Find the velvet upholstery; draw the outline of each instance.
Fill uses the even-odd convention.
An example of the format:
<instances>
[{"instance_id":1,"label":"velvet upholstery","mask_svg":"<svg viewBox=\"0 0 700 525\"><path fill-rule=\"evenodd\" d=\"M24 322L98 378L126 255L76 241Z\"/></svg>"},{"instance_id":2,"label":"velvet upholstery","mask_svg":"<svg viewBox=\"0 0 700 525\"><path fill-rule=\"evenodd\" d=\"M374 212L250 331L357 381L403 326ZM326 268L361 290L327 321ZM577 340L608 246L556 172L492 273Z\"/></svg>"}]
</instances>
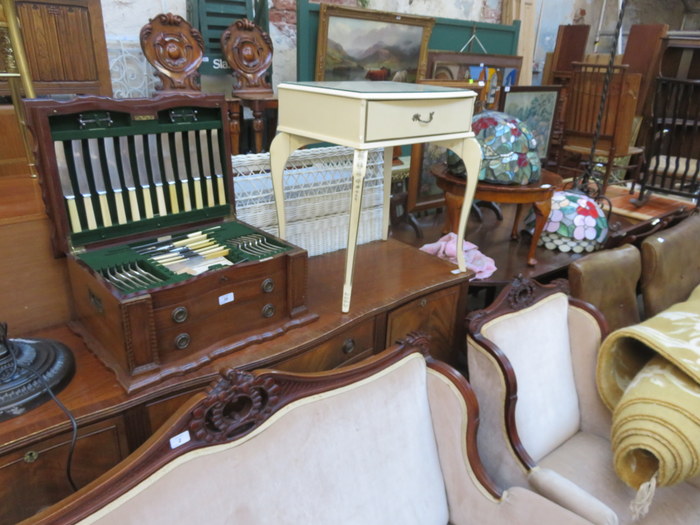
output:
<instances>
[{"instance_id":1,"label":"velvet upholstery","mask_svg":"<svg viewBox=\"0 0 700 525\"><path fill-rule=\"evenodd\" d=\"M549 287L527 307L510 309L503 297L510 297L508 287L490 308L470 314L467 356L470 376L482 413L478 441L484 466L498 483L509 483L528 487L596 523L633 523L629 506L636 493L619 479L614 471L610 440L610 414L598 396L595 375L598 349L605 334L605 324L590 305L571 301L554 285ZM696 479L676 486L658 488L648 515L637 523L650 525L659 523L700 524L700 494ZM566 407L571 411L570 384L572 374L577 398L577 425L572 431L570 418L554 419L540 426L541 432L551 432L552 436L542 436L535 453L529 449L527 438L532 429L521 432L521 420L529 418L537 424ZM558 352L568 355L569 370L564 369L567 359L557 358L558 367L541 364L541 354ZM524 411L530 393L524 391L532 388L537 396L549 391L548 398L539 405L530 405L530 415ZM542 345L540 332L554 333L553 339L559 342L558 349ZM532 363L523 365L523 355L532 355ZM558 419L562 427L550 430ZM515 404L514 417L508 408ZM561 476L567 481L557 483Z\"/></svg>"},{"instance_id":2,"label":"velvet upholstery","mask_svg":"<svg viewBox=\"0 0 700 525\"><path fill-rule=\"evenodd\" d=\"M520 439L531 457L536 461L569 438L579 429L580 415L569 345L567 311L568 297L560 293L546 298L534 305L511 315L505 315L487 323L481 328L481 333L501 349L508 349L507 357L519 382L519 394L515 417ZM540 374L549 378L542 382ZM557 404L550 403L553 398L557 398ZM475 376L471 381L479 381Z\"/></svg>"},{"instance_id":3,"label":"velvet upholstery","mask_svg":"<svg viewBox=\"0 0 700 525\"><path fill-rule=\"evenodd\" d=\"M642 269L641 288L646 318L655 315L676 303L685 301L696 285L700 284L700 215L696 214L684 220L678 224L644 240L641 246Z\"/></svg>"},{"instance_id":4,"label":"velvet upholstery","mask_svg":"<svg viewBox=\"0 0 700 525\"><path fill-rule=\"evenodd\" d=\"M544 523L571 525L591 523L525 487L499 489L483 469L475 443L479 409L470 384L450 366L427 357L427 339L410 334L410 343L398 344L362 362L334 371L306 374L296 374L267 370L251 372L229 370L204 393L195 395L157 433L125 461L88 486L27 521L33 524L83 524L118 525L161 523L337 525L521 524ZM173 444L172 436L181 437L184 430L192 439Z\"/></svg>"},{"instance_id":5,"label":"velvet upholstery","mask_svg":"<svg viewBox=\"0 0 700 525\"><path fill-rule=\"evenodd\" d=\"M243 523L276 524L387 523L390 515L396 523L447 524L449 514L430 416L426 387L425 361L415 353L406 363L388 369L367 381L301 400L282 409L255 431L237 442L194 451L182 456L100 512L104 517L84 523L112 524L179 523ZM232 480L215 483L210 482L211 472L230 473Z\"/></svg>"},{"instance_id":6,"label":"velvet upholstery","mask_svg":"<svg viewBox=\"0 0 700 525\"><path fill-rule=\"evenodd\" d=\"M442 375L431 371L428 378L429 395L432 421L437 443L440 461L446 486L448 504L450 511L450 523L455 525L460 524L501 525L505 523L521 523L525 524L540 523L562 524L588 522L562 507L554 506L545 498L527 489L515 486L504 491L500 499L488 494L483 488L478 492L473 489L480 486L468 459L469 452L465 446L464 438L468 425L473 425L475 421L474 414L469 414L463 398L456 390L455 386ZM499 508L494 512L494 505Z\"/></svg>"},{"instance_id":7,"label":"velvet upholstery","mask_svg":"<svg viewBox=\"0 0 700 525\"><path fill-rule=\"evenodd\" d=\"M598 308L607 320L609 331L640 322L640 315L637 294L637 285L641 275L641 257L638 249L633 244L626 244L619 247L592 253L572 262L568 269L568 277L572 296L592 304Z\"/></svg>"}]
</instances>

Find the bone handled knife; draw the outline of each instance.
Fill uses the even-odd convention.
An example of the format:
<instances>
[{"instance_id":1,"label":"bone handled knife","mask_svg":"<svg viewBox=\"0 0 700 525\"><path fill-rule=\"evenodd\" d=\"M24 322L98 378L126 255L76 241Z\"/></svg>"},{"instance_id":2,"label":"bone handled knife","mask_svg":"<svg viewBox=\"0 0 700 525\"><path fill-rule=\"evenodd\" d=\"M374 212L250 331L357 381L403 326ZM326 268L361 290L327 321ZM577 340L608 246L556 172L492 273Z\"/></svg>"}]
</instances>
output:
<instances>
[{"instance_id":1,"label":"bone handled knife","mask_svg":"<svg viewBox=\"0 0 700 525\"><path fill-rule=\"evenodd\" d=\"M207 201L207 205L211 207L216 205L216 201L213 189L212 175L210 161L207 130L199 130L199 144L201 152L203 173L206 185Z\"/></svg>"},{"instance_id":2,"label":"bone handled knife","mask_svg":"<svg viewBox=\"0 0 700 525\"><path fill-rule=\"evenodd\" d=\"M131 159L129 147L128 137L122 135L119 139L119 152L121 160L122 173L124 177L124 181L127 192L130 205L130 215L132 220L137 221L141 219L141 218L136 191L136 187L131 165Z\"/></svg>"},{"instance_id":3,"label":"bone handled knife","mask_svg":"<svg viewBox=\"0 0 700 525\"><path fill-rule=\"evenodd\" d=\"M77 180L79 193L81 194L85 210L88 230L92 230L97 228L97 224L92 202L92 197L91 192L87 178L87 173L83 153L81 140L72 140L71 145Z\"/></svg>"},{"instance_id":4,"label":"bone handled knife","mask_svg":"<svg viewBox=\"0 0 700 525\"><path fill-rule=\"evenodd\" d=\"M125 224L127 220L124 202L124 197L117 164L117 160L113 137L106 137L103 141L105 156L110 183L112 189L114 201L117 213L117 220L118 224Z\"/></svg>"},{"instance_id":5,"label":"bone handled knife","mask_svg":"<svg viewBox=\"0 0 700 525\"><path fill-rule=\"evenodd\" d=\"M177 189L172 163L173 160L171 155L169 137L168 133L161 133L160 138L161 148L163 160L165 177L168 187L171 209L173 213L179 213L179 207Z\"/></svg>"},{"instance_id":6,"label":"bone handled knife","mask_svg":"<svg viewBox=\"0 0 700 525\"><path fill-rule=\"evenodd\" d=\"M203 196L201 182L201 177L199 169L199 158L196 145L196 136L194 131L187 131L187 139L190 161L189 166L193 181L194 181L195 195L195 203L196 209L200 209L204 207L203 200Z\"/></svg>"},{"instance_id":7,"label":"bone handled knife","mask_svg":"<svg viewBox=\"0 0 700 525\"><path fill-rule=\"evenodd\" d=\"M112 225L111 214L108 203L106 187L104 179L104 174L102 168L98 142L94 137L87 140L92 176L95 186L101 211L103 225L107 227Z\"/></svg>"},{"instance_id":8,"label":"bone handled knife","mask_svg":"<svg viewBox=\"0 0 700 525\"><path fill-rule=\"evenodd\" d=\"M176 132L174 135L175 141L176 159L178 168L178 172L182 190L185 211L192 211L192 201L189 189L189 182L187 174L187 164L185 158L183 142L183 132Z\"/></svg>"},{"instance_id":9,"label":"bone handled knife","mask_svg":"<svg viewBox=\"0 0 700 525\"><path fill-rule=\"evenodd\" d=\"M160 216L166 216L168 212L165 200L163 182L158 154L157 136L150 133L147 137L150 163L150 167L154 182L159 212Z\"/></svg>"},{"instance_id":10,"label":"bone handled knife","mask_svg":"<svg viewBox=\"0 0 700 525\"><path fill-rule=\"evenodd\" d=\"M141 187L144 200L146 218L153 218L154 216L153 208L151 199L150 188L145 160L145 149L142 135L133 135L137 169L137 175L139 183Z\"/></svg>"},{"instance_id":11,"label":"bone handled knife","mask_svg":"<svg viewBox=\"0 0 700 525\"><path fill-rule=\"evenodd\" d=\"M224 181L224 171L222 168L222 159L220 151L219 138L217 129L213 129L211 134L212 152L217 183L219 202L220 206L226 204L226 197ZM226 162L231 162L231 159L226 159Z\"/></svg>"},{"instance_id":12,"label":"bone handled knife","mask_svg":"<svg viewBox=\"0 0 700 525\"><path fill-rule=\"evenodd\" d=\"M56 162L62 191L68 212L69 220L72 232L79 232L83 230L80 222L74 190L72 184L65 154L64 145L62 141L55 141L54 145Z\"/></svg>"}]
</instances>

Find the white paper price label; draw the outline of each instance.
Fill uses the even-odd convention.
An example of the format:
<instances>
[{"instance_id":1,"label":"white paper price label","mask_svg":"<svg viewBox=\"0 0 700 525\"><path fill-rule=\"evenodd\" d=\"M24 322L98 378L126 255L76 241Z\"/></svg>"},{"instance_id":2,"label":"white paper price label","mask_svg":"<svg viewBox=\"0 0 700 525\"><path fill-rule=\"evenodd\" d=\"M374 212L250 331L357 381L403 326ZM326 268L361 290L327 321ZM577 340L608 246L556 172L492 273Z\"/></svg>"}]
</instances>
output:
<instances>
[{"instance_id":1,"label":"white paper price label","mask_svg":"<svg viewBox=\"0 0 700 525\"><path fill-rule=\"evenodd\" d=\"M220 306L233 302L235 298L233 292L231 292L226 294L219 296L218 301Z\"/></svg>"},{"instance_id":2,"label":"white paper price label","mask_svg":"<svg viewBox=\"0 0 700 525\"><path fill-rule=\"evenodd\" d=\"M169 442L172 450L190 441L190 435L187 430L171 438Z\"/></svg>"}]
</instances>

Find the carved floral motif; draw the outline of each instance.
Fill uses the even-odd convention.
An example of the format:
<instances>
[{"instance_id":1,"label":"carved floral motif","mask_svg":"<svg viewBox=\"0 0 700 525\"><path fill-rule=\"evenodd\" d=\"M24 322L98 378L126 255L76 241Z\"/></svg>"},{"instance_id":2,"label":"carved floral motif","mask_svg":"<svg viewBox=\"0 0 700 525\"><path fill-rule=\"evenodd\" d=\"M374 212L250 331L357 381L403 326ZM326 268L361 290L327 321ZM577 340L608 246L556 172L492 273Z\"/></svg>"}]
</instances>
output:
<instances>
[{"instance_id":1,"label":"carved floral motif","mask_svg":"<svg viewBox=\"0 0 700 525\"><path fill-rule=\"evenodd\" d=\"M246 433L255 428L268 418L275 409L279 398L279 386L269 377L256 377L245 371L229 369L222 372L222 378L208 390L206 398L194 411L188 428L197 439L210 443L220 443L230 440Z\"/></svg>"}]
</instances>

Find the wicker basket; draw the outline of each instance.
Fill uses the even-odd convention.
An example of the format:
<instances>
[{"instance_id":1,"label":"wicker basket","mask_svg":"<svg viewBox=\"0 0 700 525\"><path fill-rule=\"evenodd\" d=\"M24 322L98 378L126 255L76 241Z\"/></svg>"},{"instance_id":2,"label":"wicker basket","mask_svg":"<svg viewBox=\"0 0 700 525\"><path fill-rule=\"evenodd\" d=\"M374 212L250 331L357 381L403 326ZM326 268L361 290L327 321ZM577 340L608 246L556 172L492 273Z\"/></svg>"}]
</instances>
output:
<instances>
[{"instance_id":1,"label":"wicker basket","mask_svg":"<svg viewBox=\"0 0 700 525\"><path fill-rule=\"evenodd\" d=\"M287 241L306 249L310 255L318 255L346 248L349 220L350 193L352 182L351 176L354 149L345 147L334 146L297 150L289 157L284 174L284 192L287 227ZM269 153L238 155L232 157L237 218L277 236L278 229L270 171ZM364 187L362 207L358 237L358 245L382 238L383 188L383 150L370 150Z\"/></svg>"}]
</instances>

